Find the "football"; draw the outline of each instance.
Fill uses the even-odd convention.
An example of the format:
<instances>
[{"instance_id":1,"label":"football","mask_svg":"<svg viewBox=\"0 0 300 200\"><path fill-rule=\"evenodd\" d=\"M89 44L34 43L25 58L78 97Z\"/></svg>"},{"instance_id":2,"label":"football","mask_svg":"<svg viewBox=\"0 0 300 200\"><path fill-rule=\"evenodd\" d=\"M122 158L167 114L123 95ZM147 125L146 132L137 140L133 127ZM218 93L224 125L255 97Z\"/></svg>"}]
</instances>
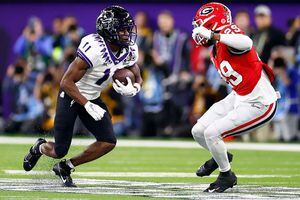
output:
<instances>
[{"instance_id":1,"label":"football","mask_svg":"<svg viewBox=\"0 0 300 200\"><path fill-rule=\"evenodd\" d=\"M113 76L113 81L118 80L122 83L122 84L127 85L127 82L126 77L129 77L131 79L132 83L135 83L135 77L133 73L129 69L123 68L124 69L120 69L116 70Z\"/></svg>"}]
</instances>

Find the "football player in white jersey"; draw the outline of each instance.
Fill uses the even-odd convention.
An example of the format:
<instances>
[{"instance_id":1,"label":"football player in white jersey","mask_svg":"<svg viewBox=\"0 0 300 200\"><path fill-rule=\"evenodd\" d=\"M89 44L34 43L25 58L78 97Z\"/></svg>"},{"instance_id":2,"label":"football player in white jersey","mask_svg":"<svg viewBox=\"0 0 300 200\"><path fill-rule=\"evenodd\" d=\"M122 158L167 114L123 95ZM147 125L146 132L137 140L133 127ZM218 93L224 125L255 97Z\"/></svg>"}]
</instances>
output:
<instances>
[{"instance_id":1,"label":"football player in white jersey","mask_svg":"<svg viewBox=\"0 0 300 200\"><path fill-rule=\"evenodd\" d=\"M116 146L116 139L113 131L111 119L106 106L99 97L102 90L108 86L112 81L112 76L117 69L126 68L130 69L135 76L135 83L132 83L129 78L127 85L117 82L113 83L114 89L119 93L123 95L132 97L140 91L142 80L139 67L136 64L138 56L138 48L135 43L136 35L136 27L133 19L129 12L120 6L110 6L103 10L97 19L96 24L97 33L88 35L82 39L77 51L77 56L63 76L61 83L61 89L57 101L57 105L54 129L54 138L55 142L47 141L45 139L39 138L34 145L30 148L29 153L25 156L23 164L24 170L29 171L34 167L39 159L43 154L49 157L60 159L64 157L68 152L72 139L74 123L77 115L86 127L95 137L96 141L89 146L84 152L69 159L61 161L54 165L53 170L61 179L65 187L76 187L70 175L72 170L77 166L96 159L111 151Z\"/></svg>"}]
</instances>

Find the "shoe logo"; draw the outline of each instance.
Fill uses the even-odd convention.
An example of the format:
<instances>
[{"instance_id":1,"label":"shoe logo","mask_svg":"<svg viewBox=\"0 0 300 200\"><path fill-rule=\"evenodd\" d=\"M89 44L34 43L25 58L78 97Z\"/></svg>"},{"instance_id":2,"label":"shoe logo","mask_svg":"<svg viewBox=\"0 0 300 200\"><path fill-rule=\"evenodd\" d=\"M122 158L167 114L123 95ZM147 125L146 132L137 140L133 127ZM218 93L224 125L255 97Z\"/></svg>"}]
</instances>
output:
<instances>
[{"instance_id":1,"label":"shoe logo","mask_svg":"<svg viewBox=\"0 0 300 200\"><path fill-rule=\"evenodd\" d=\"M208 189L209 194L210 193L213 193L219 189L221 187L219 187L212 189Z\"/></svg>"},{"instance_id":2,"label":"shoe logo","mask_svg":"<svg viewBox=\"0 0 300 200\"><path fill-rule=\"evenodd\" d=\"M68 181L66 180L67 179L61 178L64 184L65 183Z\"/></svg>"},{"instance_id":3,"label":"shoe logo","mask_svg":"<svg viewBox=\"0 0 300 200\"><path fill-rule=\"evenodd\" d=\"M211 189L213 190L208 189L209 194L210 193L212 193L217 189Z\"/></svg>"}]
</instances>

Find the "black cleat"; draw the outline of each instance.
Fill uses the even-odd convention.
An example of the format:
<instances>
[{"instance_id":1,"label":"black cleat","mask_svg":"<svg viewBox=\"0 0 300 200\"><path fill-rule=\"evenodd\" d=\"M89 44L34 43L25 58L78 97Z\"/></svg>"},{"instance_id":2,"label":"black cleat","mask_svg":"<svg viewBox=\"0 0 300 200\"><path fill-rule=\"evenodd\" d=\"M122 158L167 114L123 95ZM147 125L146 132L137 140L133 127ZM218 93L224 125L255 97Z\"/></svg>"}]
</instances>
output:
<instances>
[{"instance_id":1,"label":"black cleat","mask_svg":"<svg viewBox=\"0 0 300 200\"><path fill-rule=\"evenodd\" d=\"M54 165L53 170L57 176L59 176L63 183L63 186L68 187L77 187L73 182L73 181L70 175L71 175L71 171L75 171L66 164L66 160L63 160L58 163Z\"/></svg>"},{"instance_id":2,"label":"black cleat","mask_svg":"<svg viewBox=\"0 0 300 200\"><path fill-rule=\"evenodd\" d=\"M196 172L196 175L200 177L207 176L208 176L214 171L218 168L218 164L216 162L212 157L211 159L207 161L201 166L199 168ZM227 152L229 162L232 162L233 158L233 155L232 154L228 152L228 154Z\"/></svg>"},{"instance_id":3,"label":"black cleat","mask_svg":"<svg viewBox=\"0 0 300 200\"><path fill-rule=\"evenodd\" d=\"M25 171L30 171L36 164L39 159L42 155L39 150L39 146L44 143L46 143L46 140L42 138L39 138L35 143L30 149L28 154L24 157L23 163L23 167Z\"/></svg>"},{"instance_id":4,"label":"black cleat","mask_svg":"<svg viewBox=\"0 0 300 200\"><path fill-rule=\"evenodd\" d=\"M227 174L221 173L220 173L216 181L210 184L210 186L203 192L214 193L222 193L229 188L231 188L235 185L237 184L237 178L235 174L231 171L227 172L225 173Z\"/></svg>"}]
</instances>

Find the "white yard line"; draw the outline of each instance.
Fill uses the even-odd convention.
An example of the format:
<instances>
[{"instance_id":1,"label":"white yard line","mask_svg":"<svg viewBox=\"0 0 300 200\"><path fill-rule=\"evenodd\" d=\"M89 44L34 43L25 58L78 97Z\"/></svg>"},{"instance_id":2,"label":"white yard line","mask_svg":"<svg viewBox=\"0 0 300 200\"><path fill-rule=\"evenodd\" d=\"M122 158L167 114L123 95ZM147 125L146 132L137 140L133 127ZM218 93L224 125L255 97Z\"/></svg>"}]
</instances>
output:
<instances>
[{"instance_id":1,"label":"white yard line","mask_svg":"<svg viewBox=\"0 0 300 200\"><path fill-rule=\"evenodd\" d=\"M177 172L74 172L73 175L83 177L172 177L176 178L180 177L187 178L191 177L195 177L197 176L193 173ZM286 178L299 177L300 175L278 175L264 174L265 175L252 174L244 175L246 174L242 175L238 175L239 178ZM53 173L49 171L34 171L26 172L23 170L5 170L3 171L7 174L20 175L45 175ZM218 175L211 175L211 177L215 177Z\"/></svg>"},{"instance_id":2,"label":"white yard line","mask_svg":"<svg viewBox=\"0 0 300 200\"><path fill-rule=\"evenodd\" d=\"M95 179L74 179L74 182L79 186L76 188L71 188L61 187L61 182L57 179L49 179L45 178L41 179L10 179L0 178L0 195L2 191L20 191L51 192L62 193L66 198L68 197L67 193L75 193L84 195L91 194L106 194L115 195L114 199L120 199L122 195L148 197L156 197L166 199L209 199L213 200L216 199L220 200L231 199L239 199L256 200L260 199L264 200L268 199L279 199L281 200L299 199L300 193L299 188L275 187L268 187L248 185L237 185L232 189L228 189L226 193L218 194L203 193L202 191L207 188L208 184L194 183L174 183L164 182L134 181ZM27 198L25 192L23 197ZM100 195L98 199L102 199Z\"/></svg>"},{"instance_id":3,"label":"white yard line","mask_svg":"<svg viewBox=\"0 0 300 200\"><path fill-rule=\"evenodd\" d=\"M135 140L119 139L117 145L117 146L122 147L149 147L172 148L180 148L189 149L200 148L197 142L191 141L176 141L154 140ZM270 143L254 143L232 142L228 142L227 145L229 149L248 150L254 150L277 151L285 151L300 152L300 144L292 144ZM14 137L0 136L0 144L33 144L37 138L31 137ZM72 145L86 146L90 144L96 140L90 139L82 139L76 138L72 140Z\"/></svg>"}]
</instances>

